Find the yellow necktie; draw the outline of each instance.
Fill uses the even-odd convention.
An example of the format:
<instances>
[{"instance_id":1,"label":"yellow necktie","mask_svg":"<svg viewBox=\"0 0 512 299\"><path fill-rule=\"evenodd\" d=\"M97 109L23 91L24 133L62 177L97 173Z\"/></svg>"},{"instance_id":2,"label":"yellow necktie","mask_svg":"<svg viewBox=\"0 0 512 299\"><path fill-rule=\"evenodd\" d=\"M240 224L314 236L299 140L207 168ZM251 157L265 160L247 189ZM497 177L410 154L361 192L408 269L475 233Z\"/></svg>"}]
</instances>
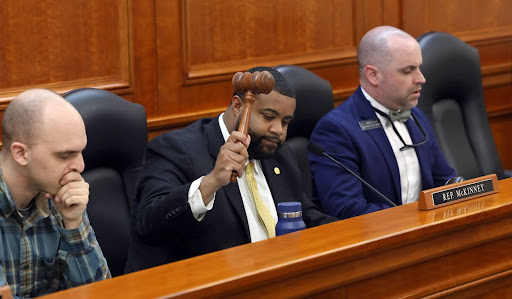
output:
<instances>
[{"instance_id":1,"label":"yellow necktie","mask_svg":"<svg viewBox=\"0 0 512 299\"><path fill-rule=\"evenodd\" d=\"M254 164L251 160L246 166L245 173L248 187L253 199L259 218L265 229L269 238L275 237L275 228L276 224L275 221L267 207L263 201L258 191L257 187L257 183L254 177L253 170L254 172Z\"/></svg>"}]
</instances>

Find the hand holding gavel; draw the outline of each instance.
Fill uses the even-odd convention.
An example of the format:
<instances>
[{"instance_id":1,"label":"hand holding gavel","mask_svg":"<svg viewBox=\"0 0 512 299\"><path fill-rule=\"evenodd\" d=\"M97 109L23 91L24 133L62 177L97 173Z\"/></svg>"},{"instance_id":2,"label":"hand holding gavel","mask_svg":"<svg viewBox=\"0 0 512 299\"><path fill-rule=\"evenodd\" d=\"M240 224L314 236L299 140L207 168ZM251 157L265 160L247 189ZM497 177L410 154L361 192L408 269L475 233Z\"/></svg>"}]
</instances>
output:
<instances>
[{"instance_id":1,"label":"hand holding gavel","mask_svg":"<svg viewBox=\"0 0 512 299\"><path fill-rule=\"evenodd\" d=\"M238 94L245 93L244 98L244 107L241 120L239 126L238 131L243 133L246 137L248 134L250 115L252 107L255 100L255 94L268 94L273 90L275 82L271 73L267 71L255 71L254 73L244 72L246 73L239 72L235 74L232 81L233 90ZM236 182L237 172L233 170L230 180L232 182Z\"/></svg>"}]
</instances>

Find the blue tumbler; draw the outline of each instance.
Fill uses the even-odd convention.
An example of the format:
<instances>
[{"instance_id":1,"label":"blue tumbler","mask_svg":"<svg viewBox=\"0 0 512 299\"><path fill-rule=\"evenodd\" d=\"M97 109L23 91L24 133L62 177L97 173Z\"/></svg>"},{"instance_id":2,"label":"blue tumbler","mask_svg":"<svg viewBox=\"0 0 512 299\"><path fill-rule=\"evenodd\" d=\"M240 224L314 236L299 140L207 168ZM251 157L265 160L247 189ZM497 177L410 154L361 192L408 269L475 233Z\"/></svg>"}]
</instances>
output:
<instances>
[{"instance_id":1,"label":"blue tumbler","mask_svg":"<svg viewBox=\"0 0 512 299\"><path fill-rule=\"evenodd\" d=\"M278 221L276 225L276 236L278 236L289 233L305 229L306 226L302 218L301 202L282 202L278 204Z\"/></svg>"}]
</instances>

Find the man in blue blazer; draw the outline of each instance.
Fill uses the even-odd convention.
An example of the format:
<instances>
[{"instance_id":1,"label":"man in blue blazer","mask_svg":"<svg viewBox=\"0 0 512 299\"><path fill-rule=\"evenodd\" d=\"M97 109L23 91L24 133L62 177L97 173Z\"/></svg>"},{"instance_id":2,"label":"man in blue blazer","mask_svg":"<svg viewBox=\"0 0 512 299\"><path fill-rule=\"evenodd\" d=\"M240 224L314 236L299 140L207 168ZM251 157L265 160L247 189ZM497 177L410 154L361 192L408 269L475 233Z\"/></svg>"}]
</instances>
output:
<instances>
[{"instance_id":1,"label":"man in blue blazer","mask_svg":"<svg viewBox=\"0 0 512 299\"><path fill-rule=\"evenodd\" d=\"M422 63L421 51L418 43L413 37L399 29L388 26L382 26L373 29L364 36L358 48L358 59L360 79L360 86L350 98L323 117L316 126L310 140L321 145L324 150L360 176L397 205L418 201L420 191L442 185L455 174L444 158L437 144L433 130L426 116L416 106L420 95L421 85L426 82L419 68ZM345 170L324 157L310 154L311 169L314 182L314 196L321 204L325 212L338 218L343 219L384 209L392 206Z\"/></svg>"},{"instance_id":2,"label":"man in blue blazer","mask_svg":"<svg viewBox=\"0 0 512 299\"><path fill-rule=\"evenodd\" d=\"M127 272L138 270L272 237L259 217L259 213L252 200L245 174L245 166L249 159L254 165L254 174L258 190L271 218L274 232L277 219L276 207L279 202L290 201L301 201L303 216L307 228L338 220L320 212L304 192L301 186L301 178L294 154L288 146L283 144L286 137L287 127L295 110L295 96L282 74L271 68L253 68L250 72L267 70L274 76L275 86L271 94L257 94L251 113L248 138L236 131L244 106L243 95L234 95L228 109L218 117L202 119L183 129L166 133L155 138L149 145L138 188L139 205L136 221L136 232L130 249L127 266ZM237 183L229 183L233 169L238 173Z\"/></svg>"}]
</instances>

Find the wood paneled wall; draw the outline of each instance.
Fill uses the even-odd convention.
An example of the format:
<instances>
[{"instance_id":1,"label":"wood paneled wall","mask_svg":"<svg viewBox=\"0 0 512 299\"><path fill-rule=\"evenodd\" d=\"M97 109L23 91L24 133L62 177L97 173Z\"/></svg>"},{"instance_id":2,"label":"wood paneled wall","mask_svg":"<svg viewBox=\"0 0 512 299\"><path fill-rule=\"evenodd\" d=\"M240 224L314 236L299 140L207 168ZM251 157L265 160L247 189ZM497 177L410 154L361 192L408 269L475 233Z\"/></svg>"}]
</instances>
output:
<instances>
[{"instance_id":1,"label":"wood paneled wall","mask_svg":"<svg viewBox=\"0 0 512 299\"><path fill-rule=\"evenodd\" d=\"M271 0L67 0L1 0L0 8L0 115L11 98L21 91L33 87L45 87L61 92L80 87L95 87L110 90L131 101L142 104L146 109L151 137L168 130L182 127L201 117L216 115L228 105L232 93L230 79L234 73L258 65L296 64L310 69L331 82L337 104L341 102L353 92L358 84L356 49L359 39L371 28L384 24L399 27L416 37L431 30L450 32L479 49L481 57L484 89L491 127L502 160L506 168L512 169L512 130L508 129L512 124L512 17L512 2L504 0Z\"/></svg>"}]
</instances>

